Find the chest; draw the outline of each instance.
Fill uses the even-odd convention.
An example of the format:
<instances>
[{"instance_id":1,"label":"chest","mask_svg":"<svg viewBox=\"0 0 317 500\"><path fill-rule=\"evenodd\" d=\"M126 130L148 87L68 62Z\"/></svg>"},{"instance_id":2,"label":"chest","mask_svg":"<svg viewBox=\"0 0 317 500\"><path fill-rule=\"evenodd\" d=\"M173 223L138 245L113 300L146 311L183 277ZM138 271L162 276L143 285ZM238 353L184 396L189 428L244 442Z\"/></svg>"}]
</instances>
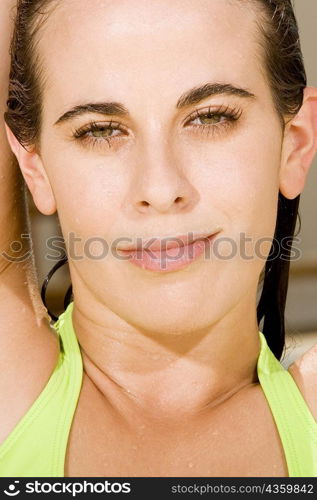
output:
<instances>
[{"instance_id":1,"label":"chest","mask_svg":"<svg viewBox=\"0 0 317 500\"><path fill-rule=\"evenodd\" d=\"M109 405L84 382L79 402L75 414L69 438L65 463L65 477L146 477L151 476L168 477L288 477L288 472L282 445L272 416L260 386L253 387L242 397L225 405L219 410L204 415L193 422L180 419L179 424L167 425L159 421L129 421L115 408Z\"/></svg>"}]
</instances>

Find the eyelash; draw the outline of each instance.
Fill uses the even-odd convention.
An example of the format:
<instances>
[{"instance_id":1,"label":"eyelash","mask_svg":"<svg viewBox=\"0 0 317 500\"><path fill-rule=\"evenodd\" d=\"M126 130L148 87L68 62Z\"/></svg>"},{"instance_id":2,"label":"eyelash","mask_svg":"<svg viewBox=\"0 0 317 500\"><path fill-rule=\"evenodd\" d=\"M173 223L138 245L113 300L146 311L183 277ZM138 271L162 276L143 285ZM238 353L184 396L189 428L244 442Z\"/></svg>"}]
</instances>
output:
<instances>
[{"instance_id":1,"label":"eyelash","mask_svg":"<svg viewBox=\"0 0 317 500\"><path fill-rule=\"evenodd\" d=\"M189 116L185 123L187 123L193 120L201 118L212 118L218 116L226 119L224 121L213 124L207 124L191 125L195 133L200 133L202 132L207 135L213 134L214 135L221 133L229 127L230 127L241 117L242 111L240 108L231 108L228 106L222 106L213 110L211 106L206 110L197 110Z\"/></svg>"},{"instance_id":2,"label":"eyelash","mask_svg":"<svg viewBox=\"0 0 317 500\"><path fill-rule=\"evenodd\" d=\"M199 124L189 126L193 129L194 133L202 133L205 135L216 134L221 133L229 127L231 127L240 117L242 113L242 110L238 108L231 108L228 106L222 106L213 110L211 106L209 108L202 110L197 110L186 119L186 123L199 119L204 118L210 119L215 117L224 118L226 120L213 124ZM110 149L113 141L123 139L119 136L113 136L103 137L99 139L95 137L90 136L89 133L97 132L103 129L107 131L111 131L118 130L122 132L127 133L126 129L121 126L120 123L114 122L111 120L109 123L105 122L100 123L93 121L81 128L73 131L73 135L74 139L88 144L93 147L101 144L106 141Z\"/></svg>"}]
</instances>

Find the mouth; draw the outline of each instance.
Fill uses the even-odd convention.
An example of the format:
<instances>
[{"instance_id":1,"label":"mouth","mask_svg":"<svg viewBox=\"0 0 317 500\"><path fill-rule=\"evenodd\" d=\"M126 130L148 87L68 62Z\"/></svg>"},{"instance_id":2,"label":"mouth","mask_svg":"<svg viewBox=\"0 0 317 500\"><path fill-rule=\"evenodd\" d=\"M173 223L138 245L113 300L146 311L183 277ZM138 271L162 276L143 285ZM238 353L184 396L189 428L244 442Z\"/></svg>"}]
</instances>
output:
<instances>
[{"instance_id":1,"label":"mouth","mask_svg":"<svg viewBox=\"0 0 317 500\"><path fill-rule=\"evenodd\" d=\"M174 241L163 239L153 241L147 248L134 246L129 249L120 250L121 255L132 264L144 270L160 273L167 273L181 270L188 266L193 262L199 259L200 260L206 249L211 248L216 235L220 232L219 230L208 235L202 234L189 237L183 235L173 239Z\"/></svg>"},{"instance_id":2,"label":"mouth","mask_svg":"<svg viewBox=\"0 0 317 500\"><path fill-rule=\"evenodd\" d=\"M124 253L145 251L158 252L160 253L172 248L180 248L193 245L196 241L203 241L207 242L213 238L217 232L206 234L208 233L190 233L187 235L170 236L159 239L157 238L152 238L144 240L140 239L136 244L118 248L116 249Z\"/></svg>"}]
</instances>

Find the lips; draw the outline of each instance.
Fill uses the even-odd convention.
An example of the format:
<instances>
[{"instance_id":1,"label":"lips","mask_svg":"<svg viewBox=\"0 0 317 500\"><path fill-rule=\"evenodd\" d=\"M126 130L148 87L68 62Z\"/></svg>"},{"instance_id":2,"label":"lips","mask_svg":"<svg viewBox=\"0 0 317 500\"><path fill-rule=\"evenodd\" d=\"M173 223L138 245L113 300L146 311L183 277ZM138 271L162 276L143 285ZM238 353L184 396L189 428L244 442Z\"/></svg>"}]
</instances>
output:
<instances>
[{"instance_id":1,"label":"lips","mask_svg":"<svg viewBox=\"0 0 317 500\"><path fill-rule=\"evenodd\" d=\"M142 250L159 251L163 252L171 248L180 248L186 246L192 245L196 241L203 240L207 240L212 237L216 233L205 234L207 233L203 233L197 234L193 233L188 235L181 235L173 237L168 237L160 239L154 238L140 241L137 245L121 248L117 248L122 252L140 251Z\"/></svg>"},{"instance_id":2,"label":"lips","mask_svg":"<svg viewBox=\"0 0 317 500\"><path fill-rule=\"evenodd\" d=\"M181 270L188 266L196 260L200 260L205 253L206 249L210 248L219 231L208 235L197 235L190 238L186 236L174 238L175 241L169 241L175 245L168 248L164 247L163 240L153 240L153 247L159 245L159 250L153 250L151 245L147 248L140 249L136 248L129 250L124 250L122 253L130 263L144 271L149 271L159 273L168 273ZM167 247L166 239L165 243Z\"/></svg>"}]
</instances>

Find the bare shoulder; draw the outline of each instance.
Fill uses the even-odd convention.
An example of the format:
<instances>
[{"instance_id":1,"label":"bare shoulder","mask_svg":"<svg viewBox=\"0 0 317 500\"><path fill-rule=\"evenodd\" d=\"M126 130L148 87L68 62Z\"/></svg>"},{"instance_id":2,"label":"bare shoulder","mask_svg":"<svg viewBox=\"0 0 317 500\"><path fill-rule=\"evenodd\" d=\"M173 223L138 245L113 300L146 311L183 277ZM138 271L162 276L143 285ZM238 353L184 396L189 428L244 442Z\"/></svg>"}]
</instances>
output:
<instances>
[{"instance_id":1,"label":"bare shoulder","mask_svg":"<svg viewBox=\"0 0 317 500\"><path fill-rule=\"evenodd\" d=\"M316 421L317 421L317 343L316 343L289 366L288 370L294 379L308 405Z\"/></svg>"},{"instance_id":2,"label":"bare shoulder","mask_svg":"<svg viewBox=\"0 0 317 500\"><path fill-rule=\"evenodd\" d=\"M5 315L1 309L0 336L0 368L0 446L27 412L45 387L57 363L59 354L59 343L57 334L46 324L37 325L32 318L23 322L12 316Z\"/></svg>"}]
</instances>

